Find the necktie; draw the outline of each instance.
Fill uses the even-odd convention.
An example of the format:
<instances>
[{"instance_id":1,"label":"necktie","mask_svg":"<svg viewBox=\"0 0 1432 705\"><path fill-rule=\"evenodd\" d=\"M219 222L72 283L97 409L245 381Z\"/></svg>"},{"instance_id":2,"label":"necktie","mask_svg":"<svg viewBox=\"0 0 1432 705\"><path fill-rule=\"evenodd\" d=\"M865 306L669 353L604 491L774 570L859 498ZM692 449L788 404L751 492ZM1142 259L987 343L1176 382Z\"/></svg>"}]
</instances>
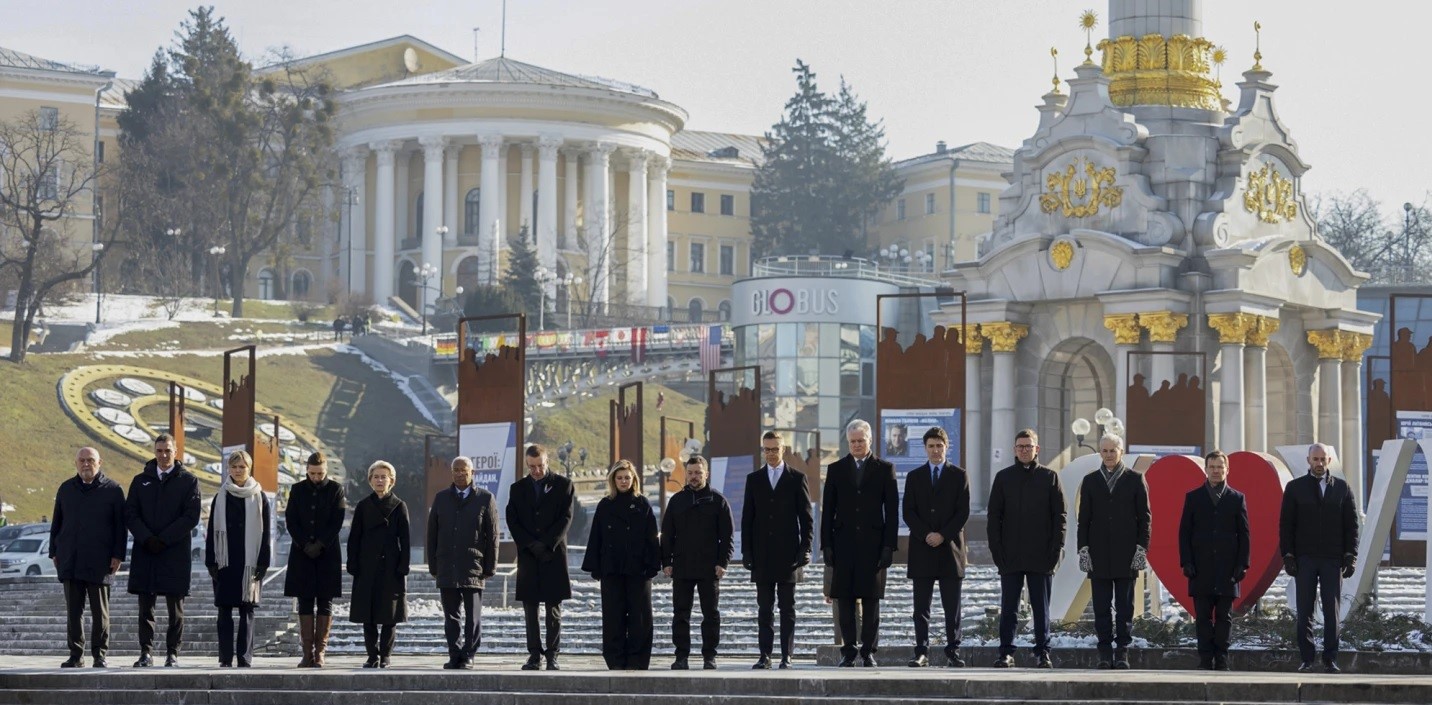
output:
<instances>
[{"instance_id":1,"label":"necktie","mask_svg":"<svg viewBox=\"0 0 1432 705\"><path fill-rule=\"evenodd\" d=\"M772 489L774 490L778 484L779 476L779 472L777 467L771 467L769 470L769 477Z\"/></svg>"},{"instance_id":2,"label":"necktie","mask_svg":"<svg viewBox=\"0 0 1432 705\"><path fill-rule=\"evenodd\" d=\"M940 473L940 466L932 466L932 484L938 484Z\"/></svg>"}]
</instances>

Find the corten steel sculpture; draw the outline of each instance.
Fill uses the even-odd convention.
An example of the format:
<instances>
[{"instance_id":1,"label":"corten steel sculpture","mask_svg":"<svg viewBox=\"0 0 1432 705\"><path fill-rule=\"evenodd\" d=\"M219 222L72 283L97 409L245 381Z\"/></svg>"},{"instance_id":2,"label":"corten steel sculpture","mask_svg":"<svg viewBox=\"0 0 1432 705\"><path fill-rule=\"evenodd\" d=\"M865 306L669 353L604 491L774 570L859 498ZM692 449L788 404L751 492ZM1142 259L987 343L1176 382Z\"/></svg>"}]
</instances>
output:
<instances>
[{"instance_id":1,"label":"corten steel sculpture","mask_svg":"<svg viewBox=\"0 0 1432 705\"><path fill-rule=\"evenodd\" d=\"M661 501L664 508L667 496L681 490L686 484L685 467L679 456L688 439L696 439L696 423L692 420L669 416L660 416L661 459L673 459L677 464L665 477L661 490Z\"/></svg>"},{"instance_id":2,"label":"corten steel sculpture","mask_svg":"<svg viewBox=\"0 0 1432 705\"><path fill-rule=\"evenodd\" d=\"M169 432L173 440L173 446L175 457L182 462L185 455L186 388L171 380L169 384L169 399L168 414Z\"/></svg>"},{"instance_id":3,"label":"corten steel sculpture","mask_svg":"<svg viewBox=\"0 0 1432 705\"><path fill-rule=\"evenodd\" d=\"M881 413L887 409L959 409L959 439L952 443L959 464L964 465L970 462L965 453L965 409L966 405L965 362L966 346L961 333L966 327L966 296L964 292L944 292L885 294L877 296L877 330L880 337L876 347L876 418L867 420L878 429ZM902 348L898 342L897 329L883 326L883 303L888 299L921 298L928 297L956 297L960 303L959 328L936 326L930 338L919 332L910 345Z\"/></svg>"},{"instance_id":4,"label":"corten steel sculpture","mask_svg":"<svg viewBox=\"0 0 1432 705\"><path fill-rule=\"evenodd\" d=\"M457 455L457 437L453 435L425 434L424 441L424 472L423 495L419 503L422 507L422 512L414 515L426 517L430 509L433 497L452 483L451 468L451 459ZM417 545L425 541L426 520L413 524L414 544Z\"/></svg>"},{"instance_id":5,"label":"corten steel sculpture","mask_svg":"<svg viewBox=\"0 0 1432 705\"><path fill-rule=\"evenodd\" d=\"M777 428L773 429L787 439L792 439L798 434L805 434L811 439L805 454L795 453L793 443L788 443L782 454L784 463L789 467L803 473L806 477L812 500L818 505L814 513L819 514L818 506L822 496L821 467L822 467L821 456L822 448L820 431L812 429Z\"/></svg>"},{"instance_id":6,"label":"corten steel sculpture","mask_svg":"<svg viewBox=\"0 0 1432 705\"><path fill-rule=\"evenodd\" d=\"M1391 384L1381 388L1368 386L1367 453L1381 447L1383 441L1400 437L1399 412L1418 411L1432 411L1432 335L1419 350L1412 329L1398 324L1399 300L1415 302L1415 309L1420 311L1432 296L1400 293L1391 296L1388 305L1388 331L1395 331L1389 347ZM1399 526L1402 521L1400 514L1394 522L1391 544L1391 558L1394 566L1424 566L1427 560L1425 541L1397 539ZM1374 419L1374 405L1380 401L1383 411ZM1365 488L1371 486L1370 477L1360 485ZM1369 461L1363 467L1376 467ZM1384 437L1374 439L1374 434Z\"/></svg>"},{"instance_id":7,"label":"corten steel sculpture","mask_svg":"<svg viewBox=\"0 0 1432 705\"><path fill-rule=\"evenodd\" d=\"M255 427L256 381L256 346L250 345L224 352L224 369L221 447L227 449L242 446L253 459L252 474L266 492L277 493L279 419L275 416L273 436L266 441L259 438ZM233 357L247 353L247 372L235 378L236 371Z\"/></svg>"},{"instance_id":8,"label":"corten steel sculpture","mask_svg":"<svg viewBox=\"0 0 1432 705\"><path fill-rule=\"evenodd\" d=\"M1207 358L1203 353L1129 351L1128 356L1128 374L1126 394L1126 448L1138 446L1179 446L1196 448L1201 453L1208 452L1206 420L1208 392ZM1143 358L1156 359L1160 357L1184 361L1184 369L1194 368L1196 373L1176 372L1168 379L1154 379L1139 372L1138 361ZM1231 447L1224 452L1242 450ZM1174 371L1174 364L1167 368Z\"/></svg>"},{"instance_id":9,"label":"corten steel sculpture","mask_svg":"<svg viewBox=\"0 0 1432 705\"><path fill-rule=\"evenodd\" d=\"M522 451L525 445L525 411L526 357L525 342L527 338L526 315L521 313L461 318L457 327L459 359L457 366L458 400L455 416L457 428L457 454L465 455L462 440L462 428L468 424L514 423L517 452L513 467L503 468L497 484L499 491L519 479L522 465ZM500 340L497 351L480 353L468 344L468 328L473 323L513 319L517 321L517 337ZM499 561L514 561L516 554L510 541L502 541Z\"/></svg>"},{"instance_id":10,"label":"corten steel sculpture","mask_svg":"<svg viewBox=\"0 0 1432 705\"><path fill-rule=\"evenodd\" d=\"M751 470L755 468L757 451L761 434L761 372L759 366L744 366L711 370L708 375L708 407L706 456L710 458L746 456L752 460ZM717 390L717 379L719 375L730 375L736 387L735 392L729 396ZM744 386L744 375L737 374L748 372L754 376L753 387ZM742 467L741 472L750 472Z\"/></svg>"},{"instance_id":11,"label":"corten steel sculpture","mask_svg":"<svg viewBox=\"0 0 1432 705\"><path fill-rule=\"evenodd\" d=\"M621 385L618 389L618 398L609 403L609 468L620 459L630 460L637 469L639 475L645 472L643 434L644 406L643 383L638 381ZM629 402L628 392L634 389L634 399Z\"/></svg>"}]
</instances>

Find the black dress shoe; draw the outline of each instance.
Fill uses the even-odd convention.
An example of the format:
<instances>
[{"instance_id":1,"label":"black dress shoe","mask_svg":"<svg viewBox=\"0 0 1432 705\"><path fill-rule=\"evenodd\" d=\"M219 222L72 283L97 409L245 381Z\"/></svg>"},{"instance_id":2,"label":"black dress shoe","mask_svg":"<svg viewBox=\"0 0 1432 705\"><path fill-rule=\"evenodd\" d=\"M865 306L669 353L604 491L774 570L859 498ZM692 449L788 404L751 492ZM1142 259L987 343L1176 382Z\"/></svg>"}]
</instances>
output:
<instances>
[{"instance_id":1,"label":"black dress shoe","mask_svg":"<svg viewBox=\"0 0 1432 705\"><path fill-rule=\"evenodd\" d=\"M107 661L105 657L98 657L94 659L92 666L94 668L107 668Z\"/></svg>"},{"instance_id":2,"label":"black dress shoe","mask_svg":"<svg viewBox=\"0 0 1432 705\"><path fill-rule=\"evenodd\" d=\"M1104 658L1101 658L1098 662L1096 668L1100 670L1108 670L1114 667L1111 661Z\"/></svg>"},{"instance_id":3,"label":"black dress shoe","mask_svg":"<svg viewBox=\"0 0 1432 705\"><path fill-rule=\"evenodd\" d=\"M966 665L963 659L956 653L947 654L947 659L946 668L962 668Z\"/></svg>"},{"instance_id":4,"label":"black dress shoe","mask_svg":"<svg viewBox=\"0 0 1432 705\"><path fill-rule=\"evenodd\" d=\"M771 667L771 661L769 655L761 654L758 660L752 667L753 670L769 670Z\"/></svg>"},{"instance_id":5,"label":"black dress shoe","mask_svg":"<svg viewBox=\"0 0 1432 705\"><path fill-rule=\"evenodd\" d=\"M1012 655L1000 655L992 665L995 668L1012 668L1016 665Z\"/></svg>"},{"instance_id":6,"label":"black dress shoe","mask_svg":"<svg viewBox=\"0 0 1432 705\"><path fill-rule=\"evenodd\" d=\"M714 657L704 657L703 660L703 670L717 670L717 665L716 661Z\"/></svg>"},{"instance_id":7,"label":"black dress shoe","mask_svg":"<svg viewBox=\"0 0 1432 705\"><path fill-rule=\"evenodd\" d=\"M782 655L778 668L782 669L789 669L793 667L789 655Z\"/></svg>"},{"instance_id":8,"label":"black dress shoe","mask_svg":"<svg viewBox=\"0 0 1432 705\"><path fill-rule=\"evenodd\" d=\"M222 661L218 664L220 668L231 668L233 664L231 661Z\"/></svg>"},{"instance_id":9,"label":"black dress shoe","mask_svg":"<svg viewBox=\"0 0 1432 705\"><path fill-rule=\"evenodd\" d=\"M1112 667L1116 670L1129 670L1131 667L1129 662L1126 658L1120 657L1115 660Z\"/></svg>"},{"instance_id":10,"label":"black dress shoe","mask_svg":"<svg viewBox=\"0 0 1432 705\"><path fill-rule=\"evenodd\" d=\"M76 668L84 666L83 658L79 656L73 656L61 664L60 668Z\"/></svg>"},{"instance_id":11,"label":"black dress shoe","mask_svg":"<svg viewBox=\"0 0 1432 705\"><path fill-rule=\"evenodd\" d=\"M1200 670L1213 670L1214 666L1213 658L1205 656L1200 658L1198 669Z\"/></svg>"},{"instance_id":12,"label":"black dress shoe","mask_svg":"<svg viewBox=\"0 0 1432 705\"><path fill-rule=\"evenodd\" d=\"M143 652L133 665L134 668L149 667L153 666L153 658L148 652Z\"/></svg>"},{"instance_id":13,"label":"black dress shoe","mask_svg":"<svg viewBox=\"0 0 1432 705\"><path fill-rule=\"evenodd\" d=\"M443 664L442 668L446 670L453 670L461 668L460 663L460 659L457 657L451 657L448 661Z\"/></svg>"},{"instance_id":14,"label":"black dress shoe","mask_svg":"<svg viewBox=\"0 0 1432 705\"><path fill-rule=\"evenodd\" d=\"M1310 661L1304 661L1296 670L1301 673L1308 673L1313 671L1313 663Z\"/></svg>"},{"instance_id":15,"label":"black dress shoe","mask_svg":"<svg viewBox=\"0 0 1432 705\"><path fill-rule=\"evenodd\" d=\"M1035 667L1042 669L1052 669L1053 667L1051 656L1047 653L1038 653Z\"/></svg>"},{"instance_id":16,"label":"black dress shoe","mask_svg":"<svg viewBox=\"0 0 1432 705\"><path fill-rule=\"evenodd\" d=\"M927 656L924 654L916 654L907 664L908 667L914 668L927 667L929 664Z\"/></svg>"},{"instance_id":17,"label":"black dress shoe","mask_svg":"<svg viewBox=\"0 0 1432 705\"><path fill-rule=\"evenodd\" d=\"M379 657L376 655L370 655L364 663L362 667L366 669L370 669L377 668L379 664Z\"/></svg>"},{"instance_id":18,"label":"black dress shoe","mask_svg":"<svg viewBox=\"0 0 1432 705\"><path fill-rule=\"evenodd\" d=\"M862 657L862 667L869 668L873 668L878 666L873 654L867 654Z\"/></svg>"},{"instance_id":19,"label":"black dress shoe","mask_svg":"<svg viewBox=\"0 0 1432 705\"><path fill-rule=\"evenodd\" d=\"M178 667L179 663L178 661L177 654L169 653L166 657L165 663L165 667Z\"/></svg>"},{"instance_id":20,"label":"black dress shoe","mask_svg":"<svg viewBox=\"0 0 1432 705\"><path fill-rule=\"evenodd\" d=\"M529 671L533 671L540 670L541 666L541 656L538 654L531 654L520 670Z\"/></svg>"},{"instance_id":21,"label":"black dress shoe","mask_svg":"<svg viewBox=\"0 0 1432 705\"><path fill-rule=\"evenodd\" d=\"M251 662L244 660L239 660L236 667L243 668L251 668Z\"/></svg>"},{"instance_id":22,"label":"black dress shoe","mask_svg":"<svg viewBox=\"0 0 1432 705\"><path fill-rule=\"evenodd\" d=\"M847 656L843 656L841 660L838 665L840 667L853 667L855 663L856 656L853 654Z\"/></svg>"},{"instance_id":23,"label":"black dress shoe","mask_svg":"<svg viewBox=\"0 0 1432 705\"><path fill-rule=\"evenodd\" d=\"M671 670L689 670L688 660L685 658L678 658L671 664Z\"/></svg>"},{"instance_id":24,"label":"black dress shoe","mask_svg":"<svg viewBox=\"0 0 1432 705\"><path fill-rule=\"evenodd\" d=\"M1214 658L1212 670L1221 671L1227 671L1231 670L1228 663L1226 656L1219 655Z\"/></svg>"},{"instance_id":25,"label":"black dress shoe","mask_svg":"<svg viewBox=\"0 0 1432 705\"><path fill-rule=\"evenodd\" d=\"M551 671L555 671L560 670L556 654L549 654L546 659L546 670Z\"/></svg>"},{"instance_id":26,"label":"black dress shoe","mask_svg":"<svg viewBox=\"0 0 1432 705\"><path fill-rule=\"evenodd\" d=\"M390 657L387 655L380 655L379 661L378 668L383 669L387 669L390 665Z\"/></svg>"},{"instance_id":27,"label":"black dress shoe","mask_svg":"<svg viewBox=\"0 0 1432 705\"><path fill-rule=\"evenodd\" d=\"M1324 672L1331 673L1337 673L1341 671L1335 661L1328 661L1324 662Z\"/></svg>"}]
</instances>

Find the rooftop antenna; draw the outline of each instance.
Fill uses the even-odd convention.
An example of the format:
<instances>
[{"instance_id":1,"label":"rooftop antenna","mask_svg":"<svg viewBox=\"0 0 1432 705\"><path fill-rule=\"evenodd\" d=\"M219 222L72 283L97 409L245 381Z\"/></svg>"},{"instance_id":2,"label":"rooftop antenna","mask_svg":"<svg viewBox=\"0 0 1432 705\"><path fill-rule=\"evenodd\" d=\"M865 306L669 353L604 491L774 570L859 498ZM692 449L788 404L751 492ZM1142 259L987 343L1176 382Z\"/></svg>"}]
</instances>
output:
<instances>
[{"instance_id":1,"label":"rooftop antenna","mask_svg":"<svg viewBox=\"0 0 1432 705\"><path fill-rule=\"evenodd\" d=\"M500 57L505 58L505 42L506 26L507 4L506 0L503 0L502 5L502 25L500 51Z\"/></svg>"}]
</instances>

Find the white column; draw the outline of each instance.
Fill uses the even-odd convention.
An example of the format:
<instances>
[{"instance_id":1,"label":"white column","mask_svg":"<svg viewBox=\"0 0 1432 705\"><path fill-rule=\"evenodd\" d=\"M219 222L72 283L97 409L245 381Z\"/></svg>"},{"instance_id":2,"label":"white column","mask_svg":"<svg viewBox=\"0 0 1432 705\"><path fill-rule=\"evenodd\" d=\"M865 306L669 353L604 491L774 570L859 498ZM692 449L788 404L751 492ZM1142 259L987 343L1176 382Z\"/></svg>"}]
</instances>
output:
<instances>
[{"instance_id":1,"label":"white column","mask_svg":"<svg viewBox=\"0 0 1432 705\"><path fill-rule=\"evenodd\" d=\"M443 239L436 230L443 224L444 164L444 151L447 139L440 137L425 137L420 139L424 157L424 187L423 232L417 233L421 243L422 263L430 264L442 271L443 266L442 255ZM431 292L419 296L420 301L432 302L433 296ZM430 282L429 285L437 286L439 282Z\"/></svg>"},{"instance_id":2,"label":"white column","mask_svg":"<svg viewBox=\"0 0 1432 705\"><path fill-rule=\"evenodd\" d=\"M521 155L519 189L519 229L524 226L528 228L529 237L535 237L532 226L534 209L533 211L532 195L534 182L533 153L536 148L533 144L525 142L519 145Z\"/></svg>"},{"instance_id":3,"label":"white column","mask_svg":"<svg viewBox=\"0 0 1432 705\"><path fill-rule=\"evenodd\" d=\"M395 155L396 178L395 195L395 240L401 245L405 241L414 237L410 232L411 227L411 183L410 170L411 154L401 149Z\"/></svg>"},{"instance_id":4,"label":"white column","mask_svg":"<svg viewBox=\"0 0 1432 705\"><path fill-rule=\"evenodd\" d=\"M1343 398L1341 440L1339 453L1345 478L1356 499L1356 505L1361 512L1364 503L1363 480L1364 443L1363 426L1363 411L1361 402L1362 368L1362 353L1350 351L1341 364L1341 393Z\"/></svg>"},{"instance_id":5,"label":"white column","mask_svg":"<svg viewBox=\"0 0 1432 705\"><path fill-rule=\"evenodd\" d=\"M372 290L374 304L386 305L393 292L393 277L395 242L395 154L401 145L401 141L396 141L378 142L368 145L377 155L377 168L375 188L375 210L373 267L374 279Z\"/></svg>"},{"instance_id":6,"label":"white column","mask_svg":"<svg viewBox=\"0 0 1432 705\"><path fill-rule=\"evenodd\" d=\"M579 181L578 172L580 149L568 147L561 150L564 161L564 196L563 200L562 249L577 249L578 239L576 221L579 204L578 199L578 189Z\"/></svg>"},{"instance_id":7,"label":"white column","mask_svg":"<svg viewBox=\"0 0 1432 705\"><path fill-rule=\"evenodd\" d=\"M1227 452L1232 452L1245 449L1243 410L1244 377L1243 368L1244 359L1242 342L1227 341L1221 344L1220 361L1220 381L1219 428L1217 447Z\"/></svg>"},{"instance_id":8,"label":"white column","mask_svg":"<svg viewBox=\"0 0 1432 705\"><path fill-rule=\"evenodd\" d=\"M626 271L626 290L624 300L635 306L646 306L649 289L648 276L649 261L646 231L648 203L646 186L648 156L644 151L629 153L627 162L628 196L625 233L626 239L625 261L621 265Z\"/></svg>"},{"instance_id":9,"label":"white column","mask_svg":"<svg viewBox=\"0 0 1432 705\"><path fill-rule=\"evenodd\" d=\"M964 455L959 463L969 471L972 509L983 511L986 507L992 474L1000 469L984 462L982 423L984 414L982 404L981 358L985 340L974 331L975 324L966 324L966 330L972 333L966 336L965 381L965 410ZM991 439L992 443L1012 442L1012 439Z\"/></svg>"},{"instance_id":10,"label":"white column","mask_svg":"<svg viewBox=\"0 0 1432 705\"><path fill-rule=\"evenodd\" d=\"M477 228L481 263L482 280L489 285L496 283L495 275L497 263L492 257L497 248L493 235L500 230L499 218L500 180L499 174L500 164L499 153L505 146L501 135L485 134L478 137L481 153L480 189L480 214L481 222Z\"/></svg>"},{"instance_id":11,"label":"white column","mask_svg":"<svg viewBox=\"0 0 1432 705\"><path fill-rule=\"evenodd\" d=\"M556 164L558 150L563 140L557 135L542 135L537 143L539 163L538 167L536 247L540 264L551 272L555 272L556 264L557 203ZM550 282L546 286L548 298L555 296L555 282Z\"/></svg>"},{"instance_id":12,"label":"white column","mask_svg":"<svg viewBox=\"0 0 1432 705\"><path fill-rule=\"evenodd\" d=\"M444 175L443 219L441 224L449 228L443 244L445 248L455 246L460 226L458 215L460 199L458 188L458 178L459 156L462 149L460 145L453 145L446 152Z\"/></svg>"},{"instance_id":13,"label":"white column","mask_svg":"<svg viewBox=\"0 0 1432 705\"><path fill-rule=\"evenodd\" d=\"M1319 414L1316 440L1328 444L1340 444L1342 437L1341 359L1335 357L1320 359L1318 367L1319 397ZM1337 451L1339 458L1343 457L1344 448L1338 446Z\"/></svg>"},{"instance_id":14,"label":"white column","mask_svg":"<svg viewBox=\"0 0 1432 705\"><path fill-rule=\"evenodd\" d=\"M345 192L341 205L342 217L346 219L343 230L340 234L344 246L340 254L340 270L345 289L351 298L355 295L367 292L366 267L368 244L365 213L366 205L366 177L367 147L356 147L345 152L342 169Z\"/></svg>"},{"instance_id":15,"label":"white column","mask_svg":"<svg viewBox=\"0 0 1432 705\"><path fill-rule=\"evenodd\" d=\"M1268 452L1267 425L1266 382L1266 347L1250 345L1244 348L1244 405L1245 427L1244 450L1259 452Z\"/></svg>"},{"instance_id":16,"label":"white column","mask_svg":"<svg viewBox=\"0 0 1432 705\"><path fill-rule=\"evenodd\" d=\"M517 231L510 221L509 178L509 167L508 160L509 146L505 145L499 152L498 183L498 195L499 201L497 218L500 223L499 235L494 243L499 250L507 247L508 235Z\"/></svg>"},{"instance_id":17,"label":"white column","mask_svg":"<svg viewBox=\"0 0 1432 705\"><path fill-rule=\"evenodd\" d=\"M590 168L592 176L592 195L587 213L589 269L591 276L591 301L600 307L610 301L613 275L612 267L614 238L612 237L609 210L610 192L610 156L616 147L608 143L597 143L588 152L591 161Z\"/></svg>"},{"instance_id":18,"label":"white column","mask_svg":"<svg viewBox=\"0 0 1432 705\"><path fill-rule=\"evenodd\" d=\"M667 243L668 239L666 202L667 174L670 162L665 156L654 156L648 161L647 240L648 305L654 307L666 307L668 298L667 259Z\"/></svg>"},{"instance_id":19,"label":"white column","mask_svg":"<svg viewBox=\"0 0 1432 705\"><path fill-rule=\"evenodd\" d=\"M990 454L988 466L998 468L1010 462L1013 438L1016 432L1015 389L1018 383L1015 372L1017 342L1028 334L1028 327L1020 324L1001 322L981 324L981 332L990 342L993 359L993 371L991 409Z\"/></svg>"}]
</instances>

